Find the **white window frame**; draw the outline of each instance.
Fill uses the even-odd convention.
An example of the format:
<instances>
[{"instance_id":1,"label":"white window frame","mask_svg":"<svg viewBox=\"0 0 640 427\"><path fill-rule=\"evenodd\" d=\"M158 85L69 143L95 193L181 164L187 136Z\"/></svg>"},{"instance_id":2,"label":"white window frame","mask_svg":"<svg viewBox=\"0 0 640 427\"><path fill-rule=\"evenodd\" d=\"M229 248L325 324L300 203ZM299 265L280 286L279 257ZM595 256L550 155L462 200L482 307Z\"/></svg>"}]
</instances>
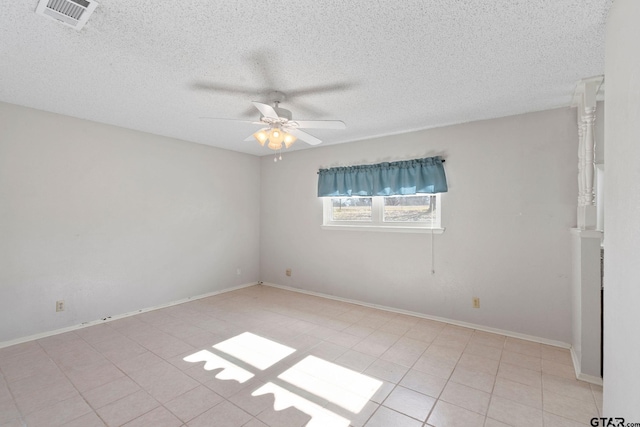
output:
<instances>
[{"instance_id":1,"label":"white window frame","mask_svg":"<svg viewBox=\"0 0 640 427\"><path fill-rule=\"evenodd\" d=\"M446 230L441 224L442 200L440 193L435 193L436 201L436 224L435 228L431 222L386 222L383 220L384 208L384 196L371 196L372 200L372 221L334 221L332 218L332 204L331 200L338 197L323 197L323 220L322 229L329 230L364 231L392 232L411 233L420 233L441 234Z\"/></svg>"}]
</instances>

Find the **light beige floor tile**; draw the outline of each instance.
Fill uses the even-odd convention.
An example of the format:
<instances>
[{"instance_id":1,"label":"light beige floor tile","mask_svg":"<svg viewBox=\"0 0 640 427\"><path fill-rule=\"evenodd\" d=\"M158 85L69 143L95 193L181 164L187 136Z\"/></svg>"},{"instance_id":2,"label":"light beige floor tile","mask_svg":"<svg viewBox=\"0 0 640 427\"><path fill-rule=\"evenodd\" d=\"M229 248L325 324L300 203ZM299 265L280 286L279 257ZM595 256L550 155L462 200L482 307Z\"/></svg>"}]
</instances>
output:
<instances>
[{"instance_id":1,"label":"light beige floor tile","mask_svg":"<svg viewBox=\"0 0 640 427\"><path fill-rule=\"evenodd\" d=\"M508 337L505 342L504 350L518 353L536 357L541 358L541 344L515 338Z\"/></svg>"},{"instance_id":2,"label":"light beige floor tile","mask_svg":"<svg viewBox=\"0 0 640 427\"><path fill-rule=\"evenodd\" d=\"M26 424L30 427L41 427L60 426L81 416L91 412L91 408L86 403L80 396L76 396L68 400L60 401L47 407L31 413L25 417Z\"/></svg>"},{"instance_id":3,"label":"light beige floor tile","mask_svg":"<svg viewBox=\"0 0 640 427\"><path fill-rule=\"evenodd\" d=\"M367 427L421 427L422 423L412 418L406 416L383 406L380 406L365 425Z\"/></svg>"},{"instance_id":4,"label":"light beige floor tile","mask_svg":"<svg viewBox=\"0 0 640 427\"><path fill-rule=\"evenodd\" d=\"M256 418L254 418L242 426L243 427L269 427L258 419Z\"/></svg>"},{"instance_id":5,"label":"light beige floor tile","mask_svg":"<svg viewBox=\"0 0 640 427\"><path fill-rule=\"evenodd\" d=\"M462 355L463 349L460 349L444 345L439 345L435 340L425 351L423 356L437 358L443 360L457 362L461 355Z\"/></svg>"},{"instance_id":6,"label":"light beige floor tile","mask_svg":"<svg viewBox=\"0 0 640 427\"><path fill-rule=\"evenodd\" d=\"M471 411L484 415L486 415L491 397L491 394L478 390L453 382L448 382L440 396L440 400L447 402Z\"/></svg>"},{"instance_id":7,"label":"light beige floor tile","mask_svg":"<svg viewBox=\"0 0 640 427\"><path fill-rule=\"evenodd\" d=\"M462 355L458 361L457 366L460 366L472 371L480 372L494 376L497 374L498 367L499 365L499 361L481 356L466 353Z\"/></svg>"},{"instance_id":8,"label":"light beige floor tile","mask_svg":"<svg viewBox=\"0 0 640 427\"><path fill-rule=\"evenodd\" d=\"M65 422L64 427L105 427L104 422L99 418L95 412L91 412L87 414L75 419L71 421Z\"/></svg>"},{"instance_id":9,"label":"light beige floor tile","mask_svg":"<svg viewBox=\"0 0 640 427\"><path fill-rule=\"evenodd\" d=\"M541 353L542 359L564 364L573 367L573 363L569 349L564 349L550 346L546 345L541 345Z\"/></svg>"},{"instance_id":10,"label":"light beige floor tile","mask_svg":"<svg viewBox=\"0 0 640 427\"><path fill-rule=\"evenodd\" d=\"M436 398L438 398L446 384L447 380L442 378L427 374L417 370L411 369L406 374L398 385L406 387L421 393Z\"/></svg>"},{"instance_id":11,"label":"light beige floor tile","mask_svg":"<svg viewBox=\"0 0 640 427\"><path fill-rule=\"evenodd\" d=\"M184 393L197 387L200 384L195 380L172 365L166 362L151 366L147 369L136 371L131 374L131 378L150 394L153 397L161 403L165 403Z\"/></svg>"},{"instance_id":12,"label":"light beige floor tile","mask_svg":"<svg viewBox=\"0 0 640 427\"><path fill-rule=\"evenodd\" d=\"M32 392L15 398L16 405L20 410L23 415L26 415L39 410L77 396L78 392L67 379L36 390Z\"/></svg>"},{"instance_id":13,"label":"light beige floor tile","mask_svg":"<svg viewBox=\"0 0 640 427\"><path fill-rule=\"evenodd\" d=\"M431 375L446 379L450 377L454 369L457 362L457 358L448 360L439 358L439 357L427 355L424 355L418 359L412 368Z\"/></svg>"},{"instance_id":14,"label":"light beige floor tile","mask_svg":"<svg viewBox=\"0 0 640 427\"><path fill-rule=\"evenodd\" d=\"M479 344L496 348L503 349L506 340L506 336L476 330L473 334L470 339L470 344Z\"/></svg>"},{"instance_id":15,"label":"light beige floor tile","mask_svg":"<svg viewBox=\"0 0 640 427\"><path fill-rule=\"evenodd\" d=\"M6 399L4 400L0 400L0 425L5 425L3 424L8 423L11 421L19 419L21 415L18 409L12 399Z\"/></svg>"},{"instance_id":16,"label":"light beige floor tile","mask_svg":"<svg viewBox=\"0 0 640 427\"><path fill-rule=\"evenodd\" d=\"M408 416L424 422L431 410L436 400L436 399L406 388L398 386L391 393L383 403L383 406L387 407Z\"/></svg>"},{"instance_id":17,"label":"light beige floor tile","mask_svg":"<svg viewBox=\"0 0 640 427\"><path fill-rule=\"evenodd\" d=\"M440 400L436 404L431 414L428 419L428 424L437 427L479 427L483 426L485 417L482 415Z\"/></svg>"},{"instance_id":18,"label":"light beige floor tile","mask_svg":"<svg viewBox=\"0 0 640 427\"><path fill-rule=\"evenodd\" d=\"M346 333L355 336L359 337L362 339L372 334L376 330L373 328L356 324L354 324L342 330L342 333Z\"/></svg>"},{"instance_id":19,"label":"light beige floor tile","mask_svg":"<svg viewBox=\"0 0 640 427\"><path fill-rule=\"evenodd\" d=\"M390 362L384 360L378 359L371 364L364 372L365 374L393 383L398 383L409 369L409 368Z\"/></svg>"},{"instance_id":20,"label":"light beige floor tile","mask_svg":"<svg viewBox=\"0 0 640 427\"><path fill-rule=\"evenodd\" d=\"M543 427L543 421L542 410L534 408L506 399L494 395L491 400L487 416L494 419L516 427Z\"/></svg>"},{"instance_id":21,"label":"light beige floor tile","mask_svg":"<svg viewBox=\"0 0 640 427\"><path fill-rule=\"evenodd\" d=\"M501 357L502 353L502 348L498 348L477 343L471 341L465 348L463 354L471 354L499 361Z\"/></svg>"},{"instance_id":22,"label":"light beige floor tile","mask_svg":"<svg viewBox=\"0 0 640 427\"><path fill-rule=\"evenodd\" d=\"M508 424L504 423L500 421L495 420L491 418L487 417L485 421L484 427L512 427Z\"/></svg>"},{"instance_id":23,"label":"light beige floor tile","mask_svg":"<svg viewBox=\"0 0 640 427\"><path fill-rule=\"evenodd\" d=\"M179 427L183 425L182 421L175 417L170 411L163 407L158 407L125 424L123 427L154 427L158 426L167 427Z\"/></svg>"},{"instance_id":24,"label":"light beige floor tile","mask_svg":"<svg viewBox=\"0 0 640 427\"><path fill-rule=\"evenodd\" d=\"M541 372L531 370L514 365L501 362L499 367L497 377L505 378L517 382L533 387L542 388L542 377Z\"/></svg>"},{"instance_id":25,"label":"light beige floor tile","mask_svg":"<svg viewBox=\"0 0 640 427\"><path fill-rule=\"evenodd\" d=\"M463 367L455 367L455 369L449 381L451 381L486 392L491 393L496 377L485 373L469 370Z\"/></svg>"},{"instance_id":26,"label":"light beige floor tile","mask_svg":"<svg viewBox=\"0 0 640 427\"><path fill-rule=\"evenodd\" d=\"M109 426L120 426L146 413L161 405L147 393L141 390L116 401L106 405L96 411L101 418Z\"/></svg>"},{"instance_id":27,"label":"light beige floor tile","mask_svg":"<svg viewBox=\"0 0 640 427\"><path fill-rule=\"evenodd\" d=\"M327 338L326 341L334 343L344 347L350 348L352 347L364 338L346 333L343 331L335 334Z\"/></svg>"},{"instance_id":28,"label":"light beige floor tile","mask_svg":"<svg viewBox=\"0 0 640 427\"><path fill-rule=\"evenodd\" d=\"M128 423L135 425L243 425L253 427L304 426L311 418L295 408L275 412L272 395L251 396L251 392L309 354L313 354L382 381L382 385L358 415L302 389L295 393L349 420L352 426L422 427L424 418L432 411L425 426L460 425L503 427L507 425L540 425L544 421L546 427L574 427L602 409L602 388L576 380L569 350L428 320L266 287L255 286L31 342L0 349L0 424L23 425L24 417L18 412L21 405L29 414L29 426L43 423L48 426L62 422L71 427L88 427ZM185 362L183 358L248 330L296 349L294 354L243 384L214 378L218 371L204 371L202 364Z\"/></svg>"},{"instance_id":29,"label":"light beige floor tile","mask_svg":"<svg viewBox=\"0 0 640 427\"><path fill-rule=\"evenodd\" d=\"M590 403L594 402L593 394L588 383L576 380L542 374L543 388L543 393L551 392L571 398L585 401Z\"/></svg>"},{"instance_id":30,"label":"light beige floor tile","mask_svg":"<svg viewBox=\"0 0 640 427\"><path fill-rule=\"evenodd\" d=\"M542 409L542 391L537 387L532 387L503 378L497 378L493 393L494 395L518 402L538 409Z\"/></svg>"},{"instance_id":31,"label":"light beige floor tile","mask_svg":"<svg viewBox=\"0 0 640 427\"><path fill-rule=\"evenodd\" d=\"M381 359L391 361L398 364L408 367L414 366L414 364L422 354L425 350L423 349L412 347L405 347L395 344L379 357Z\"/></svg>"},{"instance_id":32,"label":"light beige floor tile","mask_svg":"<svg viewBox=\"0 0 640 427\"><path fill-rule=\"evenodd\" d=\"M124 373L112 364L106 364L95 367L87 367L80 369L72 369L66 372L66 375L76 388L81 392L89 390L113 381L124 376Z\"/></svg>"},{"instance_id":33,"label":"light beige floor tile","mask_svg":"<svg viewBox=\"0 0 640 427\"><path fill-rule=\"evenodd\" d=\"M544 426L547 427L583 427L590 424L581 423L567 418L561 417L551 413L545 411L543 412Z\"/></svg>"},{"instance_id":34,"label":"light beige floor tile","mask_svg":"<svg viewBox=\"0 0 640 427\"><path fill-rule=\"evenodd\" d=\"M575 399L562 395L547 391L544 391L544 411L580 422L586 424L592 419L599 416L595 401L588 401Z\"/></svg>"},{"instance_id":35,"label":"light beige floor tile","mask_svg":"<svg viewBox=\"0 0 640 427\"><path fill-rule=\"evenodd\" d=\"M437 337L438 331L430 329L421 328L419 325L407 331L404 336L410 338L418 340L427 343L425 344L429 344Z\"/></svg>"},{"instance_id":36,"label":"light beige floor tile","mask_svg":"<svg viewBox=\"0 0 640 427\"><path fill-rule=\"evenodd\" d=\"M122 377L111 382L88 391L82 393L83 397L95 410L108 404L132 394L140 390L140 388L134 381L127 377Z\"/></svg>"},{"instance_id":37,"label":"light beige floor tile","mask_svg":"<svg viewBox=\"0 0 640 427\"><path fill-rule=\"evenodd\" d=\"M204 386L199 386L166 403L164 406L184 422L187 422L203 413L219 403L224 399Z\"/></svg>"},{"instance_id":38,"label":"light beige floor tile","mask_svg":"<svg viewBox=\"0 0 640 427\"><path fill-rule=\"evenodd\" d=\"M541 358L520 353L504 350L501 358L501 362L507 363L525 368L531 370L537 371L541 371L542 367Z\"/></svg>"},{"instance_id":39,"label":"light beige floor tile","mask_svg":"<svg viewBox=\"0 0 640 427\"><path fill-rule=\"evenodd\" d=\"M292 407L277 411L272 408L268 408L261 413L256 418L271 427L290 427L299 426L301 427L305 425L311 420L310 416L293 407ZM188 423L189 427L208 427L217 424L208 424L204 423L200 424L196 424ZM201 417L203 417L208 413L204 413ZM210 418L211 420L215 420L217 418Z\"/></svg>"},{"instance_id":40,"label":"light beige floor tile","mask_svg":"<svg viewBox=\"0 0 640 427\"><path fill-rule=\"evenodd\" d=\"M373 356L358 352L354 350L348 350L333 362L339 365L359 372L361 372L365 370L377 359Z\"/></svg>"},{"instance_id":41,"label":"light beige floor tile","mask_svg":"<svg viewBox=\"0 0 640 427\"><path fill-rule=\"evenodd\" d=\"M353 427L362 427L367 422L374 412L376 412L380 406L380 405L374 402L370 401L356 414L346 414L345 418L349 419L349 425Z\"/></svg>"},{"instance_id":42,"label":"light beige floor tile","mask_svg":"<svg viewBox=\"0 0 640 427\"><path fill-rule=\"evenodd\" d=\"M308 351L308 354L312 355L327 361L332 361L334 360L349 350L348 348L327 341L323 341Z\"/></svg>"},{"instance_id":43,"label":"light beige floor tile","mask_svg":"<svg viewBox=\"0 0 640 427\"><path fill-rule=\"evenodd\" d=\"M372 401L379 404L383 402L391 392L395 388L396 384L385 381L382 381L382 384L370 399Z\"/></svg>"},{"instance_id":44,"label":"light beige floor tile","mask_svg":"<svg viewBox=\"0 0 640 427\"><path fill-rule=\"evenodd\" d=\"M570 379L576 379L575 371L572 365L565 364L543 359L542 362L542 371L544 374L553 375Z\"/></svg>"}]
</instances>

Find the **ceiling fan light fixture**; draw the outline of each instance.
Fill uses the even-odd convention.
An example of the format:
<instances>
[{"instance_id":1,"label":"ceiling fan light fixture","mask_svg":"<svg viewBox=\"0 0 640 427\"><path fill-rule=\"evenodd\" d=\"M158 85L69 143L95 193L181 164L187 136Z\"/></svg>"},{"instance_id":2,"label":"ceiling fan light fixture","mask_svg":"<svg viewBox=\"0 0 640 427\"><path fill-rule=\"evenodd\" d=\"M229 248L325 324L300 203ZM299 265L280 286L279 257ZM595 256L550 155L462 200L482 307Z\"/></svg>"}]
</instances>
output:
<instances>
[{"instance_id":1,"label":"ceiling fan light fixture","mask_svg":"<svg viewBox=\"0 0 640 427\"><path fill-rule=\"evenodd\" d=\"M270 140L267 147L275 151L279 150L282 146L282 142L275 142Z\"/></svg>"},{"instance_id":2,"label":"ceiling fan light fixture","mask_svg":"<svg viewBox=\"0 0 640 427\"><path fill-rule=\"evenodd\" d=\"M287 150L297 139L298 138L288 133L286 133L283 141Z\"/></svg>"},{"instance_id":3,"label":"ceiling fan light fixture","mask_svg":"<svg viewBox=\"0 0 640 427\"><path fill-rule=\"evenodd\" d=\"M264 146L269 136L265 130L263 129L253 134L253 137L262 145L260 146Z\"/></svg>"},{"instance_id":4,"label":"ceiling fan light fixture","mask_svg":"<svg viewBox=\"0 0 640 427\"><path fill-rule=\"evenodd\" d=\"M279 148L280 147L284 139L284 135L285 133L279 128L273 128L270 132L268 138L270 143L272 143L277 144Z\"/></svg>"}]
</instances>

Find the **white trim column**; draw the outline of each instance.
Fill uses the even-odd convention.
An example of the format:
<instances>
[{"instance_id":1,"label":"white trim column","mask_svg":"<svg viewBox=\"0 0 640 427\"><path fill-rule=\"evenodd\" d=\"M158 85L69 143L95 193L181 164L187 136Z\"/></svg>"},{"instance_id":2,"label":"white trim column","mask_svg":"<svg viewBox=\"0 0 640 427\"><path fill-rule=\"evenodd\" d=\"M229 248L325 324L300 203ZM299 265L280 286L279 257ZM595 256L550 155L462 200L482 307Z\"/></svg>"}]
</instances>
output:
<instances>
[{"instance_id":1,"label":"white trim column","mask_svg":"<svg viewBox=\"0 0 640 427\"><path fill-rule=\"evenodd\" d=\"M597 95L603 82L603 77L599 76L582 80L577 84L572 106L577 108L578 145L578 178L577 213L577 228L571 229L572 239L572 345L571 351L577 378L594 383L601 383L600 372L601 355L600 351L601 341L600 327L601 315L600 305L601 293L600 258L601 244L603 235L602 231L597 231L597 221L598 217L595 194L595 163L596 135L595 128Z\"/></svg>"},{"instance_id":2,"label":"white trim column","mask_svg":"<svg viewBox=\"0 0 640 427\"><path fill-rule=\"evenodd\" d=\"M577 228L591 230L596 229L597 223L597 211L595 201L594 183L595 169L595 150L596 142L594 125L596 116L596 98L604 77L600 76L579 81L573 98L572 107L577 107L577 122L579 139L578 144L578 187Z\"/></svg>"}]
</instances>

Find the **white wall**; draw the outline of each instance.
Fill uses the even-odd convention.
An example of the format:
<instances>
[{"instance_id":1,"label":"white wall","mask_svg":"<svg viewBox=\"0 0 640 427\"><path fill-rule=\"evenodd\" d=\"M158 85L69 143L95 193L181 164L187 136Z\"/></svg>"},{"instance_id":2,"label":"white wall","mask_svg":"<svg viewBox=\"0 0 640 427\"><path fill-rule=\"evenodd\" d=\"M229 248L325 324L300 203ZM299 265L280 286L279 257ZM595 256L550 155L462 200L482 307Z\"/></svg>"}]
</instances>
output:
<instances>
[{"instance_id":1,"label":"white wall","mask_svg":"<svg viewBox=\"0 0 640 427\"><path fill-rule=\"evenodd\" d=\"M640 158L640 55L640 3L636 0L617 0L611 8L607 22L606 45L605 138L607 142L605 147L606 167L605 194L606 216L604 283L605 293L604 415L610 417L625 417L627 422L640 422L640 371L638 367L640 357L640 194L638 190L640 179L640 168L637 163Z\"/></svg>"},{"instance_id":2,"label":"white wall","mask_svg":"<svg viewBox=\"0 0 640 427\"><path fill-rule=\"evenodd\" d=\"M577 135L575 111L567 108L460 125L284 154L281 162L274 163L271 156L263 157L261 171L261 280L278 284L511 331L569 343L571 338L571 241L569 229L574 226L577 189ZM447 231L435 238L435 275L431 275L430 235L421 234L335 231L322 230L322 200L316 197L317 169L327 167L408 159L443 154L450 190L443 197L442 221ZM472 296L481 297L481 309L472 309ZM285 268L293 268L292 277L285 277Z\"/></svg>"},{"instance_id":3,"label":"white wall","mask_svg":"<svg viewBox=\"0 0 640 427\"><path fill-rule=\"evenodd\" d=\"M259 275L259 158L247 155L11 105L0 103L0 342L56 329L256 281ZM55 300L66 300L66 312L55 313ZM243 270L240 276L235 273L238 266Z\"/></svg>"}]
</instances>

